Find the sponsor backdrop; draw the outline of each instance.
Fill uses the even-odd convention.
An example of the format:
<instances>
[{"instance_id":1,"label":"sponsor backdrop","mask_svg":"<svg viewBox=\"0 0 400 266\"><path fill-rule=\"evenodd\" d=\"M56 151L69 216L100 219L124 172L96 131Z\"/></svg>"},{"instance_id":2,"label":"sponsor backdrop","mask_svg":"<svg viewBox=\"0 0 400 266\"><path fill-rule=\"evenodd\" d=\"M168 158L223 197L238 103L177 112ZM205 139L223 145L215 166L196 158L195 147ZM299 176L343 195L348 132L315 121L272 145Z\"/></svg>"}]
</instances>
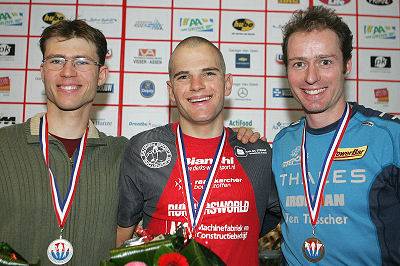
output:
<instances>
[{"instance_id":1,"label":"sponsor backdrop","mask_svg":"<svg viewBox=\"0 0 400 266\"><path fill-rule=\"evenodd\" d=\"M12 1L0 0L0 127L22 122L38 112L45 111L45 96L39 70L42 58L38 44L39 36L44 28L60 20L79 18L102 31L108 39L109 46L107 63L111 71L107 84L99 88L92 119L100 130L112 135L123 135L129 137L139 132L176 120L176 108L169 103L166 85L169 55L178 42L188 36L197 35L207 38L222 50L227 64L227 71L234 75L234 85L232 93L226 100L225 108L226 116L225 125L233 127L246 126L258 131L271 142L278 131L301 116L301 110L292 96L286 80L281 51L281 28L294 10L305 8L311 5L327 5L336 10L349 25L354 34L353 68L346 84L346 98L392 114L400 114L400 43L399 39L400 17L399 0L201 0L141 0L26 0Z\"/></svg>"}]
</instances>

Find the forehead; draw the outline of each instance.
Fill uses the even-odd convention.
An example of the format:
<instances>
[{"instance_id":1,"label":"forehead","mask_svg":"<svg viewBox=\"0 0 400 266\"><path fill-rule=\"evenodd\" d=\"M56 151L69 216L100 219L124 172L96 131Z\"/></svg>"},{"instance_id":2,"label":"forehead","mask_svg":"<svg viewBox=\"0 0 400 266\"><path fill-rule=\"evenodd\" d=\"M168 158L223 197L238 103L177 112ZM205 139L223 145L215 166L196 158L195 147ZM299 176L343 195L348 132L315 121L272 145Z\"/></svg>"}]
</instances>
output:
<instances>
[{"instance_id":1,"label":"forehead","mask_svg":"<svg viewBox=\"0 0 400 266\"><path fill-rule=\"evenodd\" d=\"M173 72L181 71L200 70L198 69L209 68L211 67L220 69L219 57L216 50L208 45L204 44L199 44L201 45L191 46L186 45L181 47L174 51L174 56L172 68Z\"/></svg>"},{"instance_id":2,"label":"forehead","mask_svg":"<svg viewBox=\"0 0 400 266\"><path fill-rule=\"evenodd\" d=\"M334 54L341 53L340 45L338 36L335 32L329 29L325 29L321 30L315 30L308 32L303 31L294 33L289 37L287 51L289 56L301 56L301 54L317 55L320 54Z\"/></svg>"},{"instance_id":3,"label":"forehead","mask_svg":"<svg viewBox=\"0 0 400 266\"><path fill-rule=\"evenodd\" d=\"M57 37L52 37L46 41L45 50L45 57L51 55L62 55L68 57L81 56L85 56L97 59L96 46L92 43L84 39L80 38L74 38L68 39Z\"/></svg>"}]
</instances>

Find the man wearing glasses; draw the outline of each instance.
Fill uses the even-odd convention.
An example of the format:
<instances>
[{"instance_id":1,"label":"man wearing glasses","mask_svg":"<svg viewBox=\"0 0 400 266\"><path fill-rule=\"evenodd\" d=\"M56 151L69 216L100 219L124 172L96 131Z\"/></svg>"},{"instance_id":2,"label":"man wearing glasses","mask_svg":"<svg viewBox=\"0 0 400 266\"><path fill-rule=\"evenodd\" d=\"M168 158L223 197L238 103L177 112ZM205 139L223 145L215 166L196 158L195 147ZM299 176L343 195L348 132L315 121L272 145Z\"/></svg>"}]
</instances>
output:
<instances>
[{"instance_id":1,"label":"man wearing glasses","mask_svg":"<svg viewBox=\"0 0 400 266\"><path fill-rule=\"evenodd\" d=\"M91 27L81 20L61 22L45 29L40 40L40 47L44 58L40 68L47 98L47 113L37 115L24 123L0 129L0 137L2 144L0 148L0 241L5 241L30 262L36 262L39 258L42 265L62 264L75 265L98 265L100 260L106 257L110 249L115 246L116 213L117 205L117 180L120 162L126 139L107 136L103 133L98 131L89 119L89 115L96 93L97 87L105 83L109 69L104 65L107 48L106 39L100 31Z\"/></svg>"},{"instance_id":2,"label":"man wearing glasses","mask_svg":"<svg viewBox=\"0 0 400 266\"><path fill-rule=\"evenodd\" d=\"M117 184L121 159L126 142L125 138L107 136L95 128L89 117L98 86L105 83L109 69L104 65L107 45L104 35L98 30L79 20L60 22L45 29L40 40L40 47L44 58L40 68L47 98L47 113L39 114L23 123L0 129L0 241L5 241L30 262L35 262L40 259L42 265L62 264L75 265L98 265L115 245L115 235L118 198ZM255 141L259 135L255 134L251 136L251 131L242 130L238 137L242 142Z\"/></svg>"}]
</instances>

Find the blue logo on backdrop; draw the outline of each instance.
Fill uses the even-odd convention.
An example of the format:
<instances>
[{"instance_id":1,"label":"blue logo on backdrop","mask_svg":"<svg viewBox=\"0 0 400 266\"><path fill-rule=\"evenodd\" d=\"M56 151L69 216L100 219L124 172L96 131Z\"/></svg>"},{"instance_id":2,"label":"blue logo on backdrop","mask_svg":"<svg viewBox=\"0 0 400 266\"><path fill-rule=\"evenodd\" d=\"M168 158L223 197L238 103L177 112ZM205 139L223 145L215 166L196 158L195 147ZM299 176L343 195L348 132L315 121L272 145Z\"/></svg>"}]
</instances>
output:
<instances>
[{"instance_id":1,"label":"blue logo on backdrop","mask_svg":"<svg viewBox=\"0 0 400 266\"><path fill-rule=\"evenodd\" d=\"M250 68L250 54L236 54L235 67L238 68Z\"/></svg>"},{"instance_id":2,"label":"blue logo on backdrop","mask_svg":"<svg viewBox=\"0 0 400 266\"><path fill-rule=\"evenodd\" d=\"M293 98L293 96L291 92L290 88L273 88L272 92L273 96L273 98Z\"/></svg>"},{"instance_id":3,"label":"blue logo on backdrop","mask_svg":"<svg viewBox=\"0 0 400 266\"><path fill-rule=\"evenodd\" d=\"M152 81L148 80L144 80L146 81L141 82L140 87L140 94L143 96L141 97L148 98L153 97L155 92L155 85Z\"/></svg>"}]
</instances>

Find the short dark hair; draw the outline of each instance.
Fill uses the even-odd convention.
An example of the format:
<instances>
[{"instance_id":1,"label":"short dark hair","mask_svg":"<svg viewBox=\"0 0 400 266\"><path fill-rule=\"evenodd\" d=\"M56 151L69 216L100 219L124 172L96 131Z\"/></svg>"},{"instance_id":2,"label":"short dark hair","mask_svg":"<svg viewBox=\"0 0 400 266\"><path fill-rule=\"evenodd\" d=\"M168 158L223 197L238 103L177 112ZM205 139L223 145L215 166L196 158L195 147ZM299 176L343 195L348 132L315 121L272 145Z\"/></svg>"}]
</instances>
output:
<instances>
[{"instance_id":1,"label":"short dark hair","mask_svg":"<svg viewBox=\"0 0 400 266\"><path fill-rule=\"evenodd\" d=\"M300 32L310 32L314 30L323 30L328 29L333 31L338 37L344 64L346 64L352 57L351 53L353 48L352 45L353 35L347 24L336 14L334 10L321 6L317 6L311 7L305 10L296 10L289 21L283 28L283 42L282 44L283 58L286 68L288 64L287 51L289 38L293 33Z\"/></svg>"},{"instance_id":2,"label":"short dark hair","mask_svg":"<svg viewBox=\"0 0 400 266\"><path fill-rule=\"evenodd\" d=\"M226 72L226 67L224 59L222 54L220 50L213 44L208 40L202 37L196 36L190 36L192 37L188 37L183 40L175 47L174 51L171 55L169 60L168 69L169 75L171 79L172 72L171 74L174 61L174 54L177 49L181 47L189 47L193 48L202 45L206 45L212 48L217 54L218 58L218 62L224 75Z\"/></svg>"},{"instance_id":3,"label":"short dark hair","mask_svg":"<svg viewBox=\"0 0 400 266\"><path fill-rule=\"evenodd\" d=\"M98 56L100 65L104 65L105 61L105 57L107 53L107 42L105 37L101 31L88 25L85 21L81 20L61 20L55 24L45 28L42 34L39 42L41 51L44 57L46 46L46 41L53 37L60 38L66 40L74 38L79 38L84 39L90 43L93 43L96 47L96 52Z\"/></svg>"}]
</instances>

